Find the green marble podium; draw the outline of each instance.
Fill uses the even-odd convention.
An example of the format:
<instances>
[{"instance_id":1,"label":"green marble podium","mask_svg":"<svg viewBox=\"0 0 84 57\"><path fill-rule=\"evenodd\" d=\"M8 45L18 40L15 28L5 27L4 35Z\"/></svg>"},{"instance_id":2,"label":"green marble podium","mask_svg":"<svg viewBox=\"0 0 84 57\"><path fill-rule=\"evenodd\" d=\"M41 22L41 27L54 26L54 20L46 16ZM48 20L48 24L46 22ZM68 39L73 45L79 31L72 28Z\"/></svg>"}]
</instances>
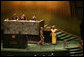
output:
<instances>
[{"instance_id":1,"label":"green marble podium","mask_svg":"<svg viewBox=\"0 0 84 57\"><path fill-rule=\"evenodd\" d=\"M39 21L34 21L20 20L7 20L9 21L4 21L4 34L22 34L35 35L39 35L40 27L42 26L43 28L44 24L44 21L43 20Z\"/></svg>"},{"instance_id":2,"label":"green marble podium","mask_svg":"<svg viewBox=\"0 0 84 57\"><path fill-rule=\"evenodd\" d=\"M39 21L34 21L20 20L7 20L9 21L5 20L4 23L4 35L3 44L3 48L26 48L28 43L27 42L33 39L34 42L36 40L34 39L39 40L40 38L39 39L40 34L40 27L43 27L44 25L44 21L43 20Z\"/></svg>"}]
</instances>

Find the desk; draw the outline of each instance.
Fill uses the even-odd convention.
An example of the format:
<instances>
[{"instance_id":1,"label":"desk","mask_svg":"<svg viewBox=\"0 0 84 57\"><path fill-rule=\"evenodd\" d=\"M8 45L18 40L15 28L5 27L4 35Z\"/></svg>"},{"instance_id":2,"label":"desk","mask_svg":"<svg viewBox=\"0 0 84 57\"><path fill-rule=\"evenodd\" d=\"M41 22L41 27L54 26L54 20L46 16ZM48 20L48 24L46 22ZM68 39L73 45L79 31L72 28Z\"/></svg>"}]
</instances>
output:
<instances>
[{"instance_id":1,"label":"desk","mask_svg":"<svg viewBox=\"0 0 84 57\"><path fill-rule=\"evenodd\" d=\"M20 20L10 20L6 21L5 19L4 24L4 34L22 34L35 35L39 35L40 31L40 27L43 27L44 25L44 21L43 20L39 21L34 21Z\"/></svg>"}]
</instances>

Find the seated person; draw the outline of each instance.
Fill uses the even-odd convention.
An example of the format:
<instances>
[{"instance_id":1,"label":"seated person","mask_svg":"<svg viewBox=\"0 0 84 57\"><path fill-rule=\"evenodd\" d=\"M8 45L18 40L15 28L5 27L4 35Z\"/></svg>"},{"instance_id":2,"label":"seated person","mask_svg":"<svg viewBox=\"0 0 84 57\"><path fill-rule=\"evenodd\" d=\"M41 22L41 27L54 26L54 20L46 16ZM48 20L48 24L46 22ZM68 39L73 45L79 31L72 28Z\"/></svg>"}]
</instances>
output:
<instances>
[{"instance_id":1,"label":"seated person","mask_svg":"<svg viewBox=\"0 0 84 57\"><path fill-rule=\"evenodd\" d=\"M19 17L15 14L17 13L15 13L12 18L12 20L17 20L18 18Z\"/></svg>"},{"instance_id":2,"label":"seated person","mask_svg":"<svg viewBox=\"0 0 84 57\"><path fill-rule=\"evenodd\" d=\"M21 20L26 20L26 17L24 13L21 17Z\"/></svg>"},{"instance_id":3,"label":"seated person","mask_svg":"<svg viewBox=\"0 0 84 57\"><path fill-rule=\"evenodd\" d=\"M7 18L3 21L8 21L10 19L8 18Z\"/></svg>"},{"instance_id":4,"label":"seated person","mask_svg":"<svg viewBox=\"0 0 84 57\"><path fill-rule=\"evenodd\" d=\"M36 20L36 16L34 15L31 20L37 21Z\"/></svg>"}]
</instances>

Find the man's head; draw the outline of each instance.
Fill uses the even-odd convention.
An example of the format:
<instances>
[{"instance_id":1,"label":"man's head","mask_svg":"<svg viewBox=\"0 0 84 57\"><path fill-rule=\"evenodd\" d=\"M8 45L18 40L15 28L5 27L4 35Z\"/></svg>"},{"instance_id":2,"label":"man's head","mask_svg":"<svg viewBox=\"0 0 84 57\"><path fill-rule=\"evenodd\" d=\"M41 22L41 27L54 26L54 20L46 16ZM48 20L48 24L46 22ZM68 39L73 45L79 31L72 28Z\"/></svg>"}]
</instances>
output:
<instances>
[{"instance_id":1,"label":"man's head","mask_svg":"<svg viewBox=\"0 0 84 57\"><path fill-rule=\"evenodd\" d=\"M25 14L24 14L21 16L25 16Z\"/></svg>"},{"instance_id":2,"label":"man's head","mask_svg":"<svg viewBox=\"0 0 84 57\"><path fill-rule=\"evenodd\" d=\"M44 30L44 28L42 27L39 28L42 30Z\"/></svg>"},{"instance_id":3,"label":"man's head","mask_svg":"<svg viewBox=\"0 0 84 57\"><path fill-rule=\"evenodd\" d=\"M16 16L16 13L12 14L15 16Z\"/></svg>"}]
</instances>

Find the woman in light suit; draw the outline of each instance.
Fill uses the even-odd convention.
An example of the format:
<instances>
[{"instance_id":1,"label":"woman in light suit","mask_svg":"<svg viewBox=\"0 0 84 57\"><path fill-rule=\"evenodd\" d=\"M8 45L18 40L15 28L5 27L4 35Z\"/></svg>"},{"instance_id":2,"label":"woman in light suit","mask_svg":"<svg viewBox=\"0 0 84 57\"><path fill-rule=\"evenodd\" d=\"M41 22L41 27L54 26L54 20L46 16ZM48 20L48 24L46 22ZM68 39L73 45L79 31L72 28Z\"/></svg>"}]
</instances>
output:
<instances>
[{"instance_id":1,"label":"woman in light suit","mask_svg":"<svg viewBox=\"0 0 84 57\"><path fill-rule=\"evenodd\" d=\"M52 44L56 44L57 36L56 38L56 34L57 28L56 30L55 25L53 25L51 29L52 40Z\"/></svg>"}]
</instances>

